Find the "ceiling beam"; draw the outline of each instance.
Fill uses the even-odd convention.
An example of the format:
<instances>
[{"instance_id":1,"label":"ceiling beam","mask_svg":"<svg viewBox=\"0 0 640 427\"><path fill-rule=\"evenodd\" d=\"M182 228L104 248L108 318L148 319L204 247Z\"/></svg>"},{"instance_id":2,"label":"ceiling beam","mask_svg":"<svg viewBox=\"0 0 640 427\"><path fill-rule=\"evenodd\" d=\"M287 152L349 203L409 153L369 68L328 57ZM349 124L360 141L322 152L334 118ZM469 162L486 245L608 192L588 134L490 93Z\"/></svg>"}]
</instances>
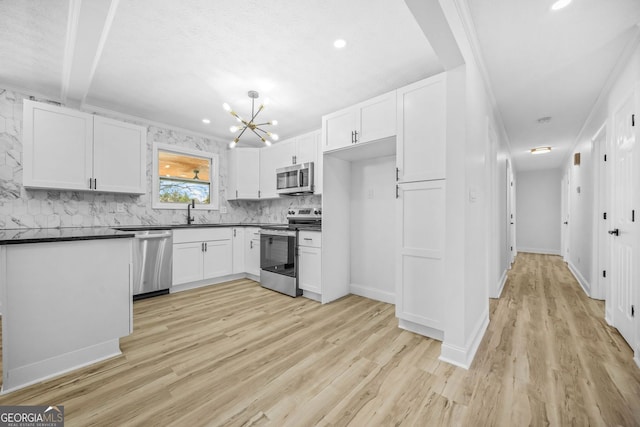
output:
<instances>
[{"instance_id":1,"label":"ceiling beam","mask_svg":"<svg viewBox=\"0 0 640 427\"><path fill-rule=\"evenodd\" d=\"M93 0L89 1L75 0L70 0L61 88L61 100L63 104L68 104L80 107L85 101L98 63L115 15L119 0Z\"/></svg>"},{"instance_id":2,"label":"ceiling beam","mask_svg":"<svg viewBox=\"0 0 640 427\"><path fill-rule=\"evenodd\" d=\"M464 64L464 59L438 0L404 0L426 37L445 70L452 70Z\"/></svg>"}]
</instances>

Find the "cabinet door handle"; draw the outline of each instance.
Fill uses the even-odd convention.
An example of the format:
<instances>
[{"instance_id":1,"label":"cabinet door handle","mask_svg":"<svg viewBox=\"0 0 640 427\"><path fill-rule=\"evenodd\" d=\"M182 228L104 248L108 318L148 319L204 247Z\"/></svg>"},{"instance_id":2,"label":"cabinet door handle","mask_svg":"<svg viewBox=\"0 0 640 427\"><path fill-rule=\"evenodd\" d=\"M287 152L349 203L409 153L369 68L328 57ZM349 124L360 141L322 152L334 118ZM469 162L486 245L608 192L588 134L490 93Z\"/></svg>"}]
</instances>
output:
<instances>
[{"instance_id":1,"label":"cabinet door handle","mask_svg":"<svg viewBox=\"0 0 640 427\"><path fill-rule=\"evenodd\" d=\"M355 142L354 137L354 131L352 131L351 134L351 143L353 144Z\"/></svg>"},{"instance_id":2,"label":"cabinet door handle","mask_svg":"<svg viewBox=\"0 0 640 427\"><path fill-rule=\"evenodd\" d=\"M253 249L253 240L251 240L250 243L250 249Z\"/></svg>"},{"instance_id":3,"label":"cabinet door handle","mask_svg":"<svg viewBox=\"0 0 640 427\"><path fill-rule=\"evenodd\" d=\"M89 189L93 189L93 179L91 178L89 178Z\"/></svg>"},{"instance_id":4,"label":"cabinet door handle","mask_svg":"<svg viewBox=\"0 0 640 427\"><path fill-rule=\"evenodd\" d=\"M205 253L208 249L208 245L205 241Z\"/></svg>"},{"instance_id":5,"label":"cabinet door handle","mask_svg":"<svg viewBox=\"0 0 640 427\"><path fill-rule=\"evenodd\" d=\"M396 185L396 199L400 198L399 197L399 187L400 186Z\"/></svg>"},{"instance_id":6,"label":"cabinet door handle","mask_svg":"<svg viewBox=\"0 0 640 427\"><path fill-rule=\"evenodd\" d=\"M97 190L97 178L94 178L94 190Z\"/></svg>"},{"instance_id":7,"label":"cabinet door handle","mask_svg":"<svg viewBox=\"0 0 640 427\"><path fill-rule=\"evenodd\" d=\"M399 181L399 169L400 168L396 167L396 181Z\"/></svg>"},{"instance_id":8,"label":"cabinet door handle","mask_svg":"<svg viewBox=\"0 0 640 427\"><path fill-rule=\"evenodd\" d=\"M233 237L236 237L236 229L234 229L233 232Z\"/></svg>"},{"instance_id":9,"label":"cabinet door handle","mask_svg":"<svg viewBox=\"0 0 640 427\"><path fill-rule=\"evenodd\" d=\"M358 132L356 131L354 131L355 139L355 141L353 142L357 143L358 141Z\"/></svg>"},{"instance_id":10,"label":"cabinet door handle","mask_svg":"<svg viewBox=\"0 0 640 427\"><path fill-rule=\"evenodd\" d=\"M204 242L202 242L201 245L201 250L203 253L205 249L204 248Z\"/></svg>"}]
</instances>

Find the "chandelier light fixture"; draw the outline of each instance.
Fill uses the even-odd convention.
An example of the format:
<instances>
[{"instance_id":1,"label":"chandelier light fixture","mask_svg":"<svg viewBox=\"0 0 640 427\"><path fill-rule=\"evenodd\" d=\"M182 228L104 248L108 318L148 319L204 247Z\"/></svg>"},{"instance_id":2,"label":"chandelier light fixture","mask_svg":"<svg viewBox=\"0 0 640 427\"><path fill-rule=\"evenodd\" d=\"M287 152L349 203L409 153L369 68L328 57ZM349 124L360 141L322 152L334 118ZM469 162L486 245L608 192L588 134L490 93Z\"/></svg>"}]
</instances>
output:
<instances>
[{"instance_id":1,"label":"chandelier light fixture","mask_svg":"<svg viewBox=\"0 0 640 427\"><path fill-rule=\"evenodd\" d=\"M231 126L229 130L233 133L238 132L237 136L233 139L229 145L230 148L235 148L240 138L245 132L248 129L259 137L266 146L271 146L271 141L265 138L268 136L271 140L276 141L279 139L278 135L262 129L261 127L267 125L277 125L277 121L273 120L262 123L255 123L255 120L258 115L264 108L267 103L266 99L259 107L257 111L255 111L255 100L259 97L259 93L253 90L249 90L248 95L251 99L252 106L251 115L251 119L248 121L243 119L226 103L223 104L223 108L236 118L236 120L242 125L236 126Z\"/></svg>"}]
</instances>

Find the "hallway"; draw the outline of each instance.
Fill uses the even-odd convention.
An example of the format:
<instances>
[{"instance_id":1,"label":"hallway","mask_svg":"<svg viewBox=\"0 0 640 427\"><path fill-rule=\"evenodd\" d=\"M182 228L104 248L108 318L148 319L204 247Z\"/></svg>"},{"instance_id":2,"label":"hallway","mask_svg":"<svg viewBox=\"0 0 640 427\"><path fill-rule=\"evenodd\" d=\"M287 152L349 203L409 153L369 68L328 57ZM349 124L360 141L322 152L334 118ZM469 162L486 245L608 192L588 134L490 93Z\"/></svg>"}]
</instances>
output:
<instances>
[{"instance_id":1,"label":"hallway","mask_svg":"<svg viewBox=\"0 0 640 427\"><path fill-rule=\"evenodd\" d=\"M485 425L620 425L627 426L640 425L640 369L634 364L632 350L615 329L607 325L604 319L604 302L590 299L584 293L559 256L519 253L511 271L501 299L491 301L491 322L469 374L469 381L476 386L466 414L466 420L483 419Z\"/></svg>"}]
</instances>

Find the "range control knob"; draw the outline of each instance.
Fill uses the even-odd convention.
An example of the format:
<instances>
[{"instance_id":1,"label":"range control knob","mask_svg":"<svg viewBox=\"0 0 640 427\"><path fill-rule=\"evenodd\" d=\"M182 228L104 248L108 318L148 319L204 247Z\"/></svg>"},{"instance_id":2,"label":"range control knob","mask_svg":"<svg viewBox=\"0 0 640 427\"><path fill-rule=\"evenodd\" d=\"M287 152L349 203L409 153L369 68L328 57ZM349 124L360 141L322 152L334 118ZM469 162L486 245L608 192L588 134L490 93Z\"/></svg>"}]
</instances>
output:
<instances>
[{"instance_id":1,"label":"range control knob","mask_svg":"<svg viewBox=\"0 0 640 427\"><path fill-rule=\"evenodd\" d=\"M292 215L296 213L292 210L289 210L288 213L290 215Z\"/></svg>"},{"instance_id":2,"label":"range control knob","mask_svg":"<svg viewBox=\"0 0 640 427\"><path fill-rule=\"evenodd\" d=\"M321 210L317 209L315 209L314 212L315 215L319 215L321 214Z\"/></svg>"}]
</instances>

